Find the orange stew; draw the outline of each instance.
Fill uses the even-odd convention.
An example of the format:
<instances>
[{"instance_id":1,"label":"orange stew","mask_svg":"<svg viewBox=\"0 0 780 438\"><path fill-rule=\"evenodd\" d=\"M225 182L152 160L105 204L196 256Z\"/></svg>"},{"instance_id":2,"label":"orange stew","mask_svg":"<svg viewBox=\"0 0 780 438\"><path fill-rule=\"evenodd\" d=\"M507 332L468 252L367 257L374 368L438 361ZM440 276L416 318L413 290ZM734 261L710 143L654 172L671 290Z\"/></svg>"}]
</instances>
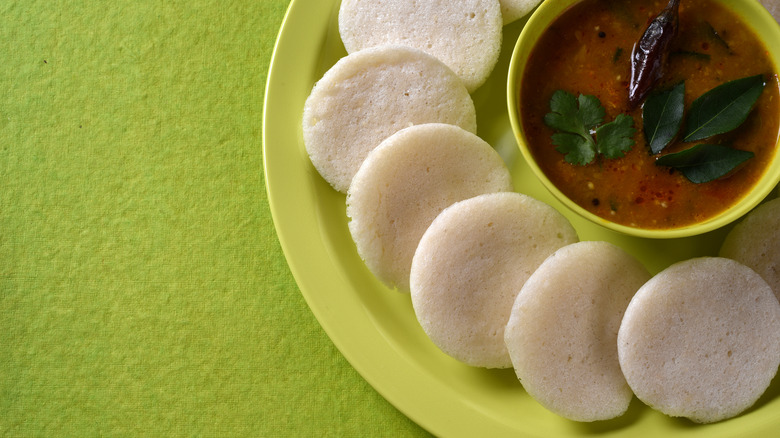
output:
<instances>
[{"instance_id":1,"label":"orange stew","mask_svg":"<svg viewBox=\"0 0 780 438\"><path fill-rule=\"evenodd\" d=\"M673 142L662 153L676 152L701 143L728 143L735 148L754 152L756 156L724 178L701 184L691 183L679 172L655 164L642 130L642 108L627 111L631 50L649 22L663 9L668 1L642 0L584 0L564 12L540 38L529 59L522 82L520 106L524 129L531 151L542 170L558 189L575 202L595 214L617 223L635 227L658 229L676 228L704 221L717 215L734 204L749 191L765 171L774 154L778 138L780 110L777 75L774 71L767 51L751 29L720 3L712 0L685 0L681 2L679 32L672 47L664 75L655 89L664 89L685 80L685 106L686 114L693 100L708 91L728 81L758 74L764 75L767 85L746 122L732 132L694 143ZM550 111L549 98L559 88L573 94L595 95L606 109L605 121L613 120L618 114L629 113L634 119L636 145L622 158L614 159L597 158L591 165L579 166L567 163L550 138L554 131L543 123L544 115Z\"/></svg>"}]
</instances>

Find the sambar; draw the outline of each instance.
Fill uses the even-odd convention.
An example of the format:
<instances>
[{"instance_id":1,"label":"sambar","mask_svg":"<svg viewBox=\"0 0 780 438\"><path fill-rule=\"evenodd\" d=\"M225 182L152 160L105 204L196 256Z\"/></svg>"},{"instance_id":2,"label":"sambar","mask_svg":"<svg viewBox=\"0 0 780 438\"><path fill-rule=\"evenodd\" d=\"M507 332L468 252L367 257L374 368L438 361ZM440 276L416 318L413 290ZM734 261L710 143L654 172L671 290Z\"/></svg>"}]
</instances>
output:
<instances>
[{"instance_id":1,"label":"sambar","mask_svg":"<svg viewBox=\"0 0 780 438\"><path fill-rule=\"evenodd\" d=\"M746 122L736 130L707 140L707 143L727 143L736 148L753 152L755 156L738 170L721 179L695 185L678 172L655 164L642 132L642 109L628 110L627 99L631 50L650 20L664 8L665 1L619 0L583 0L567 10L551 24L536 44L521 77L519 110L528 147L541 170L562 193L583 208L614 223L645 229L674 229L705 221L721 213L739 201L760 179L774 155L780 128L780 98L777 75L766 48L749 26L718 2L711 0L686 0L681 2L679 32L673 44L665 74L657 87L665 88L684 80L686 85L685 104L687 109L695 98L728 81L758 74L764 75L767 85ZM556 90L596 96L606 110L606 120L627 112L633 119L637 131L633 138L636 144L624 157L616 159L599 159L587 166L576 166L566 162L551 140L553 130L544 124L543 118L548 111L550 98ZM676 141L664 152L673 152L688 148L694 144Z\"/></svg>"}]
</instances>

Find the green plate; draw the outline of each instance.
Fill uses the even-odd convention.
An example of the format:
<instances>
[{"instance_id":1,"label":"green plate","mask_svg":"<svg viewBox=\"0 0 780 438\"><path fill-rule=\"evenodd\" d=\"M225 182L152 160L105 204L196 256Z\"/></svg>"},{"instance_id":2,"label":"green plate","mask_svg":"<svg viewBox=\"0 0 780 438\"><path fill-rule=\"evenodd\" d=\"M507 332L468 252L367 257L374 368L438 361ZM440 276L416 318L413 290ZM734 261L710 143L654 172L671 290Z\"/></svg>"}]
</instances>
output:
<instances>
[{"instance_id":1,"label":"green plate","mask_svg":"<svg viewBox=\"0 0 780 438\"><path fill-rule=\"evenodd\" d=\"M387 289L364 267L348 232L344 195L333 190L318 174L307 157L301 134L302 107L314 83L346 52L340 40L337 26L338 0L293 0L283 23L272 58L265 99L263 130L264 166L269 202L280 241L292 272L310 308L335 345L358 372L391 403L418 424L437 436L502 436L571 437L597 434L603 436L697 436L706 437L743 436L780 431L780 384L776 380L755 406L737 418L710 425L696 425L687 420L666 417L634 399L627 413L616 420L592 423L579 423L563 419L540 406L523 389L512 370L488 370L469 367L443 354L429 341L415 319L409 295ZM618 234L576 216L552 196L534 176L520 154L509 123L506 100L506 81L510 54L525 21L519 21L504 28L504 47L498 64L486 84L473 94L478 116L478 134L497 149L511 170L516 190L551 204L570 219L582 240L608 240L634 255L654 274L678 260L716 254L728 228L691 238L666 240L641 239Z\"/></svg>"}]
</instances>

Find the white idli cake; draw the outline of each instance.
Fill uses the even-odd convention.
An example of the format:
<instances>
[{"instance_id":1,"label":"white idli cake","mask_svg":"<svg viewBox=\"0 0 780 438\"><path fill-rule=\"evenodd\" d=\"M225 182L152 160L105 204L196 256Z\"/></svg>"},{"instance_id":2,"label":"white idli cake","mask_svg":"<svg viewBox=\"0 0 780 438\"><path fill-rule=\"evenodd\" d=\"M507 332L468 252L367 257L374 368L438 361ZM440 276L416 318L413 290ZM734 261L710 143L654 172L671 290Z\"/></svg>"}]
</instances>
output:
<instances>
[{"instance_id":1,"label":"white idli cake","mask_svg":"<svg viewBox=\"0 0 780 438\"><path fill-rule=\"evenodd\" d=\"M704 257L677 263L656 275L639 290L628 306L618 336L618 349L620 364L628 383L638 398L651 407L671 416L688 418L698 423L710 423L735 416L752 406L768 387L780 364L780 304L765 281L751 269L733 260L716 257Z\"/></svg>"},{"instance_id":2,"label":"white idli cake","mask_svg":"<svg viewBox=\"0 0 780 438\"><path fill-rule=\"evenodd\" d=\"M401 129L412 125L437 122L457 125L470 132L476 132L476 112L470 95L458 77L439 60L419 50L406 47L380 47L354 53L339 60L315 85L305 103L302 122L304 143L312 163L323 178L340 192L346 192L353 176L369 152L387 137Z\"/></svg>"},{"instance_id":3,"label":"white idli cake","mask_svg":"<svg viewBox=\"0 0 780 438\"><path fill-rule=\"evenodd\" d=\"M780 23L780 0L758 0L773 16Z\"/></svg>"},{"instance_id":4,"label":"white idli cake","mask_svg":"<svg viewBox=\"0 0 780 438\"><path fill-rule=\"evenodd\" d=\"M370 47L385 45L403 45L417 48L437 57L452 69L463 81L467 89L472 92L485 82L497 62L502 42L502 18L499 0L463 0L459 1L443 0L374 0L370 1L352 0L343 0L340 7L338 21L340 35L348 54Z\"/></svg>"},{"instance_id":5,"label":"white idli cake","mask_svg":"<svg viewBox=\"0 0 780 438\"><path fill-rule=\"evenodd\" d=\"M764 278L773 290L776 297L780 300L780 197L761 205L752 211L738 224L728 234L720 250L719 256L733 259L751 268Z\"/></svg>"},{"instance_id":6,"label":"white idli cake","mask_svg":"<svg viewBox=\"0 0 780 438\"><path fill-rule=\"evenodd\" d=\"M456 203L442 211L431 224L420 241L412 261L410 281L411 297L415 313L423 329L436 346L454 358L472 366L492 368L507 368L512 366L504 339L504 330L515 298L526 280L545 259L556 250L578 240L575 230L564 216L550 206L523 194L510 192L482 195Z\"/></svg>"},{"instance_id":7,"label":"white idli cake","mask_svg":"<svg viewBox=\"0 0 780 438\"><path fill-rule=\"evenodd\" d=\"M634 293L650 278L650 274L641 263L618 247L606 242L585 241L564 247L545 260L526 282L516 299L505 331L505 340L516 373L526 391L543 406L555 413L572 420L586 422L609 419L622 415L627 409L632 398L632 393L621 371L616 344L618 331L624 312Z\"/></svg>"},{"instance_id":8,"label":"white idli cake","mask_svg":"<svg viewBox=\"0 0 780 438\"><path fill-rule=\"evenodd\" d=\"M347 214L350 219L349 228L358 251L369 269L381 280L389 286L408 291L412 258L422 235L436 216L445 208L456 202L482 194L513 190L511 176L503 161L491 146L475 135L458 127L444 124L425 124L404 129L388 138L367 157L355 176L347 194Z\"/></svg>"},{"instance_id":9,"label":"white idli cake","mask_svg":"<svg viewBox=\"0 0 780 438\"><path fill-rule=\"evenodd\" d=\"M540 4L542 0L500 0L503 23L505 25L515 21L529 14L536 6Z\"/></svg>"}]
</instances>

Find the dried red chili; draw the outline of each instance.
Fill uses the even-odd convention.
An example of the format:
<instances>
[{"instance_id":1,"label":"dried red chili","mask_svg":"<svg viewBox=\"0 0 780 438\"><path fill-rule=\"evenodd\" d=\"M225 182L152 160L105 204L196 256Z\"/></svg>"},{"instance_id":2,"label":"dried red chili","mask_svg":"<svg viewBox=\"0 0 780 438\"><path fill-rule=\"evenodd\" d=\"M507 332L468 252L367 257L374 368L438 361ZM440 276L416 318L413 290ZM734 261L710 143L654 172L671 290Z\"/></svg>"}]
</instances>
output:
<instances>
[{"instance_id":1,"label":"dried red chili","mask_svg":"<svg viewBox=\"0 0 780 438\"><path fill-rule=\"evenodd\" d=\"M678 31L679 23L679 0L670 0L664 10L651 21L639 41L634 45L631 58L631 77L629 87L629 109L635 108L642 102L661 76L669 54L671 44Z\"/></svg>"}]
</instances>

